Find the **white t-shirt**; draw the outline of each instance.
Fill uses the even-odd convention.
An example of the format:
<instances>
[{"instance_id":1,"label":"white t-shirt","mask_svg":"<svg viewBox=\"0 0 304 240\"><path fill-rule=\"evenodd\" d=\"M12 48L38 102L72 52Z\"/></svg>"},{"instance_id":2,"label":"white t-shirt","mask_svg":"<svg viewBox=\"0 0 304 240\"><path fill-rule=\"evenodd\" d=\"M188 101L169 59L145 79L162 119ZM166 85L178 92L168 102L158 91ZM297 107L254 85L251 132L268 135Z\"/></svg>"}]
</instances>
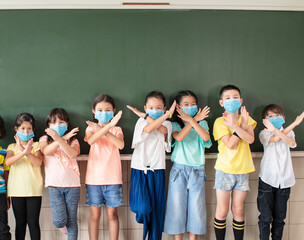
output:
<instances>
[{"instance_id":1,"label":"white t-shirt","mask_svg":"<svg viewBox=\"0 0 304 240\"><path fill-rule=\"evenodd\" d=\"M171 152L171 139L172 127L171 122L165 121L162 125L169 129L165 140L165 135L156 130L150 133L143 132L144 127L148 125L148 121L142 118L139 118L135 126L133 138L132 147L134 150L131 163L131 168L147 171L148 170L152 170L165 169L165 162L166 152Z\"/></svg>"},{"instance_id":2,"label":"white t-shirt","mask_svg":"<svg viewBox=\"0 0 304 240\"><path fill-rule=\"evenodd\" d=\"M276 188L287 188L293 186L295 183L295 179L293 169L291 156L290 151L290 146L282 140L278 142L269 142L269 140L274 134L264 130L259 133L259 138L264 148L264 152L262 160L261 160L259 177L263 180L262 181ZM295 135L293 131L290 131L287 135L295 140ZM297 146L296 145L291 147L294 148ZM283 128L280 129L282 132Z\"/></svg>"}]
</instances>

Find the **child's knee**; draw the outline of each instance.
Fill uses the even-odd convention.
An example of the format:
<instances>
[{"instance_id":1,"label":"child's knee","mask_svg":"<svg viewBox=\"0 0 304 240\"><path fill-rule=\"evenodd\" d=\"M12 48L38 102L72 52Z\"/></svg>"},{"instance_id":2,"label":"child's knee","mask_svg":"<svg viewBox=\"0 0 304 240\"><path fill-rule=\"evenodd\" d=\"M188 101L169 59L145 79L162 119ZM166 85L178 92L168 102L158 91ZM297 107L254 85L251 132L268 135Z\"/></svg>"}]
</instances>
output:
<instances>
[{"instance_id":1,"label":"child's knee","mask_svg":"<svg viewBox=\"0 0 304 240\"><path fill-rule=\"evenodd\" d=\"M244 206L242 205L238 205L240 206L232 206L232 212L234 216L243 217L244 215Z\"/></svg>"},{"instance_id":2,"label":"child's knee","mask_svg":"<svg viewBox=\"0 0 304 240\"><path fill-rule=\"evenodd\" d=\"M117 211L111 210L113 211L107 211L107 216L109 221L117 220L118 218L118 216Z\"/></svg>"}]
</instances>

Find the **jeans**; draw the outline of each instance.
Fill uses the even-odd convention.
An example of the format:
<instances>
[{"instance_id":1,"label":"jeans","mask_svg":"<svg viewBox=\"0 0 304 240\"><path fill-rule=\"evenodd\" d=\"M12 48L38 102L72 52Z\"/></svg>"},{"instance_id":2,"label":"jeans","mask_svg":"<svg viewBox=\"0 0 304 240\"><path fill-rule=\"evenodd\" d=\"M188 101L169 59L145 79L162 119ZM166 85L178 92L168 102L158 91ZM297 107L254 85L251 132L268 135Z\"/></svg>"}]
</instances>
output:
<instances>
[{"instance_id":1,"label":"jeans","mask_svg":"<svg viewBox=\"0 0 304 240\"><path fill-rule=\"evenodd\" d=\"M1 193L0 196L0 239L3 240L10 240L11 238L10 229L8 225L7 204L7 198L5 193Z\"/></svg>"},{"instance_id":2,"label":"jeans","mask_svg":"<svg viewBox=\"0 0 304 240\"><path fill-rule=\"evenodd\" d=\"M80 187L48 187L49 193L49 198L52 214L53 222L54 226L58 228L62 228L66 226L68 234L68 240L76 240L78 237L77 213L78 208L78 204L80 196Z\"/></svg>"},{"instance_id":3,"label":"jeans","mask_svg":"<svg viewBox=\"0 0 304 240\"><path fill-rule=\"evenodd\" d=\"M259 213L260 211L258 226L259 224L260 236L260 240L268 240L270 235L270 224L272 224L271 232L273 240L278 240L282 239L284 225L285 225L284 219L286 218L287 206L287 202L289 198L290 194L290 188L286 188L282 189L273 187L267 184L260 179L259 180L258 195L257 202Z\"/></svg>"},{"instance_id":4,"label":"jeans","mask_svg":"<svg viewBox=\"0 0 304 240\"><path fill-rule=\"evenodd\" d=\"M13 210L16 222L15 235L15 239L18 240L23 240L25 239L26 229L26 225L28 225L31 238L31 240L40 240L41 236L39 223L39 219L41 207L42 197L11 197L12 205Z\"/></svg>"}]
</instances>

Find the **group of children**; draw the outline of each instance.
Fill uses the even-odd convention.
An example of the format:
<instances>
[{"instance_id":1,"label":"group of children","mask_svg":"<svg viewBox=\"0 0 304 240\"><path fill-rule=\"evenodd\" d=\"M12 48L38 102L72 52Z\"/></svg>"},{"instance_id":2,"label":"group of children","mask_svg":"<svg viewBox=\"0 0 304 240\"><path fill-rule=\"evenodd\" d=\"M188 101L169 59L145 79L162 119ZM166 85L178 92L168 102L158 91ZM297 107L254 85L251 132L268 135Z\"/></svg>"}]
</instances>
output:
<instances>
[{"instance_id":1,"label":"group of children","mask_svg":"<svg viewBox=\"0 0 304 240\"><path fill-rule=\"evenodd\" d=\"M143 239L160 240L163 232L174 235L175 240L183 239L183 234L189 231L189 240L196 240L197 236L206 233L205 181L205 148L209 148L212 144L206 119L210 111L209 107L199 108L197 96L191 91L180 91L167 111L164 94L154 91L147 95L143 112L131 106L126 106L139 117L135 127L132 144L133 152L131 164L130 208L136 215L136 221L143 224ZM41 206L43 181L40 168L43 161L45 169L45 185L48 189L53 221L55 226L68 235L69 240L78 239L77 211L80 193L80 174L76 159L80 152L80 147L76 135L79 129L71 127L67 112L61 108L54 108L47 116L45 134L38 142L34 142L35 119L30 113L23 113L18 115L15 122L15 142L9 145L6 152L0 149L0 239L11 239L7 222L7 210L11 202L16 222L15 240L24 240L27 224L32 240L40 239L39 217ZM257 123L252 119L244 106L239 88L233 85L228 85L221 88L219 104L225 109L222 117L216 119L213 130L214 139L218 142L218 155L216 163L215 185L217 202L214 224L216 240L225 239L226 221L230 203L233 216L233 231L236 240L243 239L245 225L244 218L244 203L249 187L249 173L255 171L249 145L254 142L254 129ZM90 145L85 181L87 192L87 203L90 207L89 236L91 240L98 240L101 206L106 206L109 228L110 240L118 240L119 224L116 208L123 205L121 163L119 150L124 149L124 136L121 128L116 126L122 115L122 111L116 112L115 103L110 96L102 94L95 99L92 107L93 121L88 121L84 141ZM281 239L286 215L286 208L291 188L295 183L289 147L296 147L295 137L293 129L301 123L304 117L304 112L287 128L281 127L285 121L284 112L279 106L272 104L265 107L262 113L264 129L259 136L264 148L264 154L261 162L258 199L260 239L269 239L271 230L273 239ZM170 173L166 205L166 191L165 166L166 152L171 152L171 145L173 149L171 156L173 163ZM5 134L4 122L0 117L0 138ZM173 122L168 121L174 114L175 118Z\"/></svg>"}]
</instances>

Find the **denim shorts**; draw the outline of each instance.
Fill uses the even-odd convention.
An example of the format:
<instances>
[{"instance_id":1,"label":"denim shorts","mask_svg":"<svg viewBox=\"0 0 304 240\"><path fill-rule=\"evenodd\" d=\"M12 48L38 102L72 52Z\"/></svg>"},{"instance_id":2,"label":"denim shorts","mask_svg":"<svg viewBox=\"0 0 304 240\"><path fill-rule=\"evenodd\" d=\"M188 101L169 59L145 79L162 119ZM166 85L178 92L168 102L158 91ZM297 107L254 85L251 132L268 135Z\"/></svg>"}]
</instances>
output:
<instances>
[{"instance_id":1,"label":"denim shorts","mask_svg":"<svg viewBox=\"0 0 304 240\"><path fill-rule=\"evenodd\" d=\"M87 193L87 200L86 204L90 206L94 206L99 207L103 206L112 207L118 207L124 205L123 198L122 184L118 184L116 185L86 185Z\"/></svg>"},{"instance_id":2,"label":"denim shorts","mask_svg":"<svg viewBox=\"0 0 304 240\"><path fill-rule=\"evenodd\" d=\"M242 191L250 191L249 184L249 174L229 174L219 170L216 170L215 179L215 183L214 187L215 189L219 189L225 191L231 191L235 190Z\"/></svg>"},{"instance_id":3,"label":"denim shorts","mask_svg":"<svg viewBox=\"0 0 304 240\"><path fill-rule=\"evenodd\" d=\"M179 234L189 232L199 235L206 233L206 217L205 194L205 182L206 178L204 168L204 166L194 167L174 163L170 172L170 177L169 181L167 202L164 227L164 232L168 234Z\"/></svg>"}]
</instances>

